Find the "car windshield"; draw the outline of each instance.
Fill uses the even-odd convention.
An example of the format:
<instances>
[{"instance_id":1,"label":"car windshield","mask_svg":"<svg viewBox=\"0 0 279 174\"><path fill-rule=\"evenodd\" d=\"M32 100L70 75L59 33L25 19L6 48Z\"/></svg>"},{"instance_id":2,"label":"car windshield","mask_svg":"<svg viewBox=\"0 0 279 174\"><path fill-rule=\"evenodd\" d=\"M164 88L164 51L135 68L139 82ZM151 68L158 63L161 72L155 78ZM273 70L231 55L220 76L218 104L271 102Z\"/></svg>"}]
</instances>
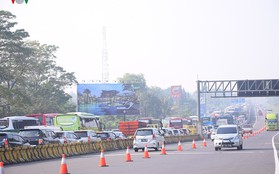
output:
<instances>
[{"instance_id":1,"label":"car windshield","mask_svg":"<svg viewBox=\"0 0 279 174\"><path fill-rule=\"evenodd\" d=\"M249 125L244 125L243 128L251 128L253 126Z\"/></svg>"},{"instance_id":2,"label":"car windshield","mask_svg":"<svg viewBox=\"0 0 279 174\"><path fill-rule=\"evenodd\" d=\"M56 133L56 137L60 138L64 138L64 133L62 132L56 132L55 135Z\"/></svg>"},{"instance_id":3,"label":"car windshield","mask_svg":"<svg viewBox=\"0 0 279 174\"><path fill-rule=\"evenodd\" d=\"M80 137L87 137L87 132L75 132L76 135Z\"/></svg>"},{"instance_id":4,"label":"car windshield","mask_svg":"<svg viewBox=\"0 0 279 174\"><path fill-rule=\"evenodd\" d=\"M217 134L233 134L237 133L237 129L234 127L226 127L222 128L218 128L217 130Z\"/></svg>"},{"instance_id":5,"label":"car windshield","mask_svg":"<svg viewBox=\"0 0 279 174\"><path fill-rule=\"evenodd\" d=\"M105 138L109 137L109 134L107 133L98 133L98 134L101 138Z\"/></svg>"},{"instance_id":6,"label":"car windshield","mask_svg":"<svg viewBox=\"0 0 279 174\"><path fill-rule=\"evenodd\" d=\"M137 130L136 135L141 136L145 136L154 134L152 132L152 130L148 130L150 129L146 130Z\"/></svg>"},{"instance_id":7,"label":"car windshield","mask_svg":"<svg viewBox=\"0 0 279 174\"><path fill-rule=\"evenodd\" d=\"M27 131L20 131L19 134L20 135L24 137L39 137L40 135L39 131L35 130L29 130Z\"/></svg>"},{"instance_id":8,"label":"car windshield","mask_svg":"<svg viewBox=\"0 0 279 174\"><path fill-rule=\"evenodd\" d=\"M9 123L8 125L8 120L0 120L0 128L4 128L8 127Z\"/></svg>"},{"instance_id":9,"label":"car windshield","mask_svg":"<svg viewBox=\"0 0 279 174\"><path fill-rule=\"evenodd\" d=\"M5 134L0 134L0 141L2 141L7 138L7 135Z\"/></svg>"}]
</instances>

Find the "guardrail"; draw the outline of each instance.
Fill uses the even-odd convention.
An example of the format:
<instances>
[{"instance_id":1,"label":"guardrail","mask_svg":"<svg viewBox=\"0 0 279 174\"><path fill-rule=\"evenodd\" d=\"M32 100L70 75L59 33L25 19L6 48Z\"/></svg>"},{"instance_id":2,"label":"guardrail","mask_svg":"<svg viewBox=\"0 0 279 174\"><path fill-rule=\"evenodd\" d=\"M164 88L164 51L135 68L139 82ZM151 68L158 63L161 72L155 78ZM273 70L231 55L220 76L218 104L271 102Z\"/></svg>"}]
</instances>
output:
<instances>
[{"instance_id":1,"label":"guardrail","mask_svg":"<svg viewBox=\"0 0 279 174\"><path fill-rule=\"evenodd\" d=\"M103 141L97 142L77 143L67 144L59 145L61 144L41 145L33 147L26 147L4 148L0 148L0 161L6 164L14 164L28 162L44 160L59 158L61 158L62 154L66 154L66 156L73 156L100 152L102 148L106 151L125 149L129 146L132 147L133 143L133 139L125 139L121 140ZM199 135L190 135L186 136L173 136L165 137L166 144L176 143L180 141L183 142L187 141L191 141L194 139L200 139Z\"/></svg>"}]
</instances>

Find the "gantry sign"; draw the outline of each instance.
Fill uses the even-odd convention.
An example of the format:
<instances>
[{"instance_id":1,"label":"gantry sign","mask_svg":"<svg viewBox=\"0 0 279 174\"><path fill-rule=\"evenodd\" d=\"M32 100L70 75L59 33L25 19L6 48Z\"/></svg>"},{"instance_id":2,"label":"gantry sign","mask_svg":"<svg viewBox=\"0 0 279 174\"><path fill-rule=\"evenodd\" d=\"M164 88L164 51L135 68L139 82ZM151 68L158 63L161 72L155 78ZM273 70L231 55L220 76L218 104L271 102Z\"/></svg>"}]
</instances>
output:
<instances>
[{"instance_id":1,"label":"gantry sign","mask_svg":"<svg viewBox=\"0 0 279 174\"><path fill-rule=\"evenodd\" d=\"M210 93L212 98L222 98L243 97L264 97L279 96L279 79L266 79L262 80L231 80L209 81L197 81L198 106L198 117L200 121L200 114L201 114L200 110L201 98L200 94L206 93Z\"/></svg>"},{"instance_id":2,"label":"gantry sign","mask_svg":"<svg viewBox=\"0 0 279 174\"><path fill-rule=\"evenodd\" d=\"M221 98L242 97L264 97L275 96L279 96L279 79L269 79L267 80L234 80L212 81L197 81L198 85L198 93L208 93L212 94L211 98Z\"/></svg>"}]
</instances>

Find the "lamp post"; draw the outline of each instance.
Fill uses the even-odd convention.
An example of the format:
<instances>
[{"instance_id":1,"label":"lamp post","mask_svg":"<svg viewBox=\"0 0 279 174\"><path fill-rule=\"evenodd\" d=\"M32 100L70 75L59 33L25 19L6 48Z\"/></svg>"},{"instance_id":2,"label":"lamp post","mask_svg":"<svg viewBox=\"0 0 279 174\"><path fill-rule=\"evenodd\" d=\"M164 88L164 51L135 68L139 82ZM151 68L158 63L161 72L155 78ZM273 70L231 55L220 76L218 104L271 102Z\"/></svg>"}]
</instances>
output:
<instances>
[{"instance_id":1,"label":"lamp post","mask_svg":"<svg viewBox=\"0 0 279 174\"><path fill-rule=\"evenodd\" d=\"M124 120L125 122L126 120L126 110L123 110Z\"/></svg>"}]
</instances>

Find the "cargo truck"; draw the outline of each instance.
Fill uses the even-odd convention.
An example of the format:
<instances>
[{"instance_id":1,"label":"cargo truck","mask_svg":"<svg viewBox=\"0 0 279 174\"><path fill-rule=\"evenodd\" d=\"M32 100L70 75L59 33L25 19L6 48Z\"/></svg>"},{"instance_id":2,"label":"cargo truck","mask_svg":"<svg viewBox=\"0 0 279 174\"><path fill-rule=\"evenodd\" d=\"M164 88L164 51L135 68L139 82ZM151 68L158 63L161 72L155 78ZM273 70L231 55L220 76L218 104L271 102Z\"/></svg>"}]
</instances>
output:
<instances>
[{"instance_id":1,"label":"cargo truck","mask_svg":"<svg viewBox=\"0 0 279 174\"><path fill-rule=\"evenodd\" d=\"M278 114L272 113L267 113L265 118L265 122L266 130L268 131L272 130L270 131L274 131L278 130Z\"/></svg>"}]
</instances>

